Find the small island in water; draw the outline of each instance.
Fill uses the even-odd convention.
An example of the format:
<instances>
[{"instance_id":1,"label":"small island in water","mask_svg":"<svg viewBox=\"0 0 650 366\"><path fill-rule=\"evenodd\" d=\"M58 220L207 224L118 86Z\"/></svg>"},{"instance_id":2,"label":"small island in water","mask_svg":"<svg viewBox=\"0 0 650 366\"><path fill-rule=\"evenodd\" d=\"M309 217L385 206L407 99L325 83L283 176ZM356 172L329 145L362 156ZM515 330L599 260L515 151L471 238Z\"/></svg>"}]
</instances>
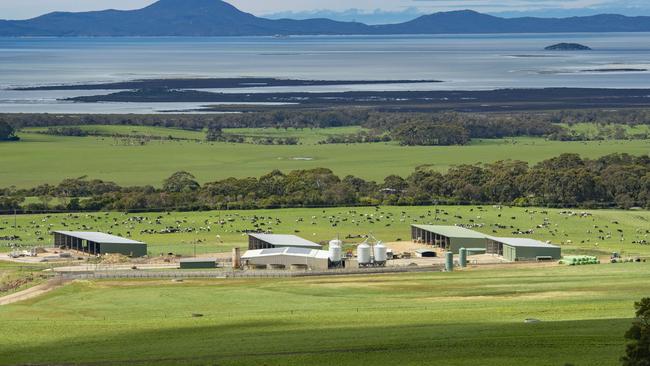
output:
<instances>
[{"instance_id":1,"label":"small island in water","mask_svg":"<svg viewBox=\"0 0 650 366\"><path fill-rule=\"evenodd\" d=\"M546 47L545 50L550 51L582 51L593 50L589 47L581 44L575 43L559 43Z\"/></svg>"}]
</instances>

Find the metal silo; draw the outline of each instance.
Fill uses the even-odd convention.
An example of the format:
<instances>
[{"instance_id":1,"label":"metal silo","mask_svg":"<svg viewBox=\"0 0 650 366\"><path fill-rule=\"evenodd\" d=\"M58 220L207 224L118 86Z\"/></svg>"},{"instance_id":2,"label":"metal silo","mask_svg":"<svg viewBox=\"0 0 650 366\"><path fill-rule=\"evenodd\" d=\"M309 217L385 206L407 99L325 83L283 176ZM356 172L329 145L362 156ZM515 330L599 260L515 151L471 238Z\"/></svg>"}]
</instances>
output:
<instances>
[{"instance_id":1,"label":"metal silo","mask_svg":"<svg viewBox=\"0 0 650 366\"><path fill-rule=\"evenodd\" d=\"M464 248L460 248L459 253L459 265L461 268L465 268L467 265L467 250Z\"/></svg>"},{"instance_id":2,"label":"metal silo","mask_svg":"<svg viewBox=\"0 0 650 366\"><path fill-rule=\"evenodd\" d=\"M370 246L364 243L361 243L357 248L357 260L359 265L362 266L367 266L371 264L371 250Z\"/></svg>"},{"instance_id":3,"label":"metal silo","mask_svg":"<svg viewBox=\"0 0 650 366\"><path fill-rule=\"evenodd\" d=\"M338 267L341 265L342 253L342 241L336 239L329 242L329 259L333 267Z\"/></svg>"},{"instance_id":4,"label":"metal silo","mask_svg":"<svg viewBox=\"0 0 650 366\"><path fill-rule=\"evenodd\" d=\"M374 263L377 265L381 266L385 265L385 264L387 260L387 247L383 245L383 243L382 242L378 242L374 247Z\"/></svg>"},{"instance_id":5,"label":"metal silo","mask_svg":"<svg viewBox=\"0 0 650 366\"><path fill-rule=\"evenodd\" d=\"M446 252L445 255L445 270L448 272L452 272L453 270L453 253L451 252Z\"/></svg>"}]
</instances>

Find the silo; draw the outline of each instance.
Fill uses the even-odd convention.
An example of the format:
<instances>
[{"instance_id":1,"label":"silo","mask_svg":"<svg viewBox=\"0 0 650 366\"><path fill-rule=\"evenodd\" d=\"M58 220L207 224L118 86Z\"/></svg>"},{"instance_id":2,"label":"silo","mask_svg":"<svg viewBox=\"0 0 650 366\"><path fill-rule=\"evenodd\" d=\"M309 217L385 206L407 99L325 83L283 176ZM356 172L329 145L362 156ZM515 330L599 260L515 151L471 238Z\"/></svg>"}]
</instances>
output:
<instances>
[{"instance_id":1,"label":"silo","mask_svg":"<svg viewBox=\"0 0 650 366\"><path fill-rule=\"evenodd\" d=\"M338 240L333 240L329 242L329 258L330 262L333 267L340 267L341 263L342 255L342 241Z\"/></svg>"},{"instance_id":2,"label":"silo","mask_svg":"<svg viewBox=\"0 0 650 366\"><path fill-rule=\"evenodd\" d=\"M467 265L467 250L464 248L460 248L459 253L459 264L461 268L465 268Z\"/></svg>"},{"instance_id":3,"label":"silo","mask_svg":"<svg viewBox=\"0 0 650 366\"><path fill-rule=\"evenodd\" d=\"M453 253L451 252L446 252L445 255L445 269L448 273L449 272L453 271Z\"/></svg>"},{"instance_id":4,"label":"silo","mask_svg":"<svg viewBox=\"0 0 650 366\"><path fill-rule=\"evenodd\" d=\"M370 246L364 243L361 243L357 248L357 260L359 265L362 266L366 266L370 264L371 264L371 251Z\"/></svg>"},{"instance_id":5,"label":"silo","mask_svg":"<svg viewBox=\"0 0 650 366\"><path fill-rule=\"evenodd\" d=\"M374 247L374 260L375 264L382 266L386 264L387 258L387 247L385 246L380 242L378 242Z\"/></svg>"}]
</instances>

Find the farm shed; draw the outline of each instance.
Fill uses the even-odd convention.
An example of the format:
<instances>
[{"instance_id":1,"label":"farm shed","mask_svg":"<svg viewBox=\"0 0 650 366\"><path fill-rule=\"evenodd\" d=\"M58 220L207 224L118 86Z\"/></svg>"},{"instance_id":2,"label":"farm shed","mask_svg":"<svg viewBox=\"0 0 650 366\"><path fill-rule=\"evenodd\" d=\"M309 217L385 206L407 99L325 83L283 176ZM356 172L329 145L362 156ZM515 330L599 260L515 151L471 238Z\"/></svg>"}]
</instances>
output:
<instances>
[{"instance_id":1,"label":"farm shed","mask_svg":"<svg viewBox=\"0 0 650 366\"><path fill-rule=\"evenodd\" d=\"M63 247L84 252L91 254L120 254L132 257L141 257L147 255L147 244L133 240L98 232L84 232L62 231L54 231L54 244L58 247Z\"/></svg>"},{"instance_id":2,"label":"farm shed","mask_svg":"<svg viewBox=\"0 0 650 366\"><path fill-rule=\"evenodd\" d=\"M242 260L249 265L254 265L284 268L288 269L292 266L304 266L313 270L325 270L329 268L329 252L321 250L306 248L288 247L282 248L273 248L253 250L249 250L242 256Z\"/></svg>"},{"instance_id":3,"label":"farm shed","mask_svg":"<svg viewBox=\"0 0 650 366\"><path fill-rule=\"evenodd\" d=\"M561 258L561 248L557 246L545 243L537 240L525 238L506 238L488 237L487 253L500 256L509 261L531 261L545 259L551 259L556 260Z\"/></svg>"},{"instance_id":4,"label":"farm shed","mask_svg":"<svg viewBox=\"0 0 650 366\"><path fill-rule=\"evenodd\" d=\"M274 248L293 247L299 248L320 249L323 247L318 244L294 235L270 234L263 234L251 233L249 236L249 250L264 249Z\"/></svg>"},{"instance_id":5,"label":"farm shed","mask_svg":"<svg viewBox=\"0 0 650 366\"><path fill-rule=\"evenodd\" d=\"M460 248L486 248L487 244L487 235L458 226L419 225L411 225L411 237L414 242L427 244L437 248L455 253L458 253Z\"/></svg>"},{"instance_id":6,"label":"farm shed","mask_svg":"<svg viewBox=\"0 0 650 366\"><path fill-rule=\"evenodd\" d=\"M180 269L212 269L216 268L217 264L217 260L214 258L185 258L180 260Z\"/></svg>"}]
</instances>

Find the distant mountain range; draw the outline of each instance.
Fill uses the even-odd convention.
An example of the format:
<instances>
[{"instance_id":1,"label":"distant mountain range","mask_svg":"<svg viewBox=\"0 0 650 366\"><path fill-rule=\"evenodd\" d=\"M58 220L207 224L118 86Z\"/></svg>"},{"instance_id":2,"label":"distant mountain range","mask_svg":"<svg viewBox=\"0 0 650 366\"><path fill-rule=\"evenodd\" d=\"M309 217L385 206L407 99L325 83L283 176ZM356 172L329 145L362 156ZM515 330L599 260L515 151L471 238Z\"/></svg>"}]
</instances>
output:
<instances>
[{"instance_id":1,"label":"distant mountain range","mask_svg":"<svg viewBox=\"0 0 650 366\"><path fill-rule=\"evenodd\" d=\"M355 22L343 22L326 19L309 19L303 20L281 19L274 20L259 17L243 12L222 0L162 0L142 9L128 11L110 10L78 13L56 12L27 20L0 20L0 36L191 36L262 36L285 35L345 35L432 34L507 33L612 32L650 32L650 17L630 17L608 14L583 17L559 18L502 18L467 10L437 13L419 17L410 21L397 24L371 25Z\"/></svg>"}]
</instances>

